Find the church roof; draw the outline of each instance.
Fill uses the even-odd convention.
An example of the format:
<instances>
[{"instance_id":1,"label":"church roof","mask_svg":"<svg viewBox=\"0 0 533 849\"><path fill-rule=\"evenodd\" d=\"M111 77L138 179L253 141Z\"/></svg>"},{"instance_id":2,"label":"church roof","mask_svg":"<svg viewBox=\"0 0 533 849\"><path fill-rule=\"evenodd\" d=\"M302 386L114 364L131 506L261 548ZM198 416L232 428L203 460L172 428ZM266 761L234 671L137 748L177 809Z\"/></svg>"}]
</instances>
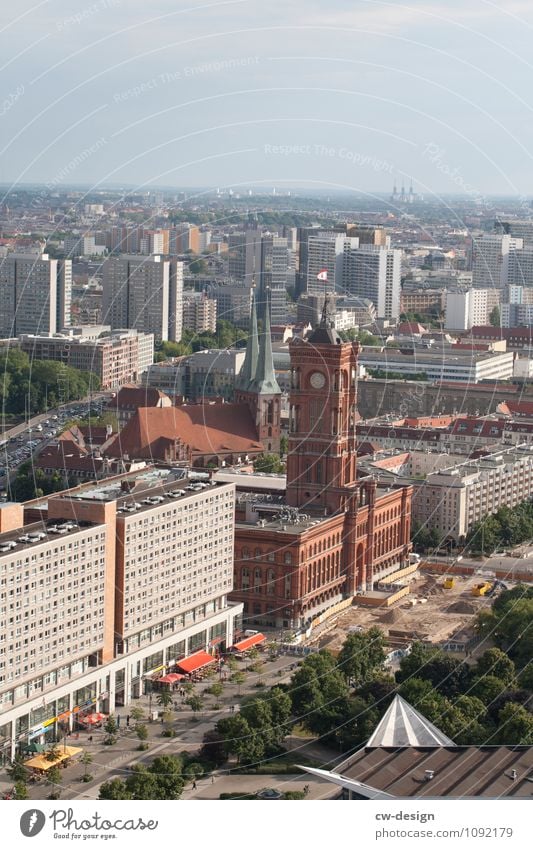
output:
<instances>
[{"instance_id":1,"label":"church roof","mask_svg":"<svg viewBox=\"0 0 533 849\"><path fill-rule=\"evenodd\" d=\"M237 388L247 391L251 382L255 376L257 368L259 344L258 343L258 336L257 315L255 294L252 290L252 301L249 332L246 348L245 358L235 384Z\"/></svg>"},{"instance_id":2,"label":"church roof","mask_svg":"<svg viewBox=\"0 0 533 849\"><path fill-rule=\"evenodd\" d=\"M396 695L389 708L386 712L367 743L365 748L390 747L407 747L411 746L426 747L437 747L454 746L453 742L400 696Z\"/></svg>"},{"instance_id":3,"label":"church roof","mask_svg":"<svg viewBox=\"0 0 533 849\"><path fill-rule=\"evenodd\" d=\"M229 452L242 453L257 453L264 446L258 441L256 428L247 404L200 404L166 408L139 408L105 452L110 456L122 456L127 453L131 458L150 458L154 460L164 460L165 443L179 441L190 448L193 454L205 455Z\"/></svg>"},{"instance_id":4,"label":"church roof","mask_svg":"<svg viewBox=\"0 0 533 849\"><path fill-rule=\"evenodd\" d=\"M263 331L261 336L258 360L255 375L250 384L250 390L258 394L282 394L276 378L273 363L272 344L270 322L270 306L268 300L268 294L266 294L263 303Z\"/></svg>"}]
</instances>

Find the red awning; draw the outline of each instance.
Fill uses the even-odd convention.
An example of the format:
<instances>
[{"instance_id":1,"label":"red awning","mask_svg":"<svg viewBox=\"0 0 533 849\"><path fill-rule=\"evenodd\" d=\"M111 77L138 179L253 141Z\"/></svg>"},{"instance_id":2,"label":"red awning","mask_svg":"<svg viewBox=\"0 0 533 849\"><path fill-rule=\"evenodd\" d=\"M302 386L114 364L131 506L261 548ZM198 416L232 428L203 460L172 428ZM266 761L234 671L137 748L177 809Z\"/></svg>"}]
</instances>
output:
<instances>
[{"instance_id":1,"label":"red awning","mask_svg":"<svg viewBox=\"0 0 533 849\"><path fill-rule=\"evenodd\" d=\"M244 652L252 647L262 643L267 639L263 634L259 633L244 639L237 643L232 647L239 652Z\"/></svg>"},{"instance_id":2,"label":"red awning","mask_svg":"<svg viewBox=\"0 0 533 849\"><path fill-rule=\"evenodd\" d=\"M200 651L189 657L176 662L176 666L185 673L189 674L198 670L208 665L216 662L216 658L215 658L204 651Z\"/></svg>"},{"instance_id":3,"label":"red awning","mask_svg":"<svg viewBox=\"0 0 533 849\"><path fill-rule=\"evenodd\" d=\"M171 685L176 683L184 678L185 676L181 674L177 673L169 673L156 680L158 683L167 684Z\"/></svg>"}]
</instances>

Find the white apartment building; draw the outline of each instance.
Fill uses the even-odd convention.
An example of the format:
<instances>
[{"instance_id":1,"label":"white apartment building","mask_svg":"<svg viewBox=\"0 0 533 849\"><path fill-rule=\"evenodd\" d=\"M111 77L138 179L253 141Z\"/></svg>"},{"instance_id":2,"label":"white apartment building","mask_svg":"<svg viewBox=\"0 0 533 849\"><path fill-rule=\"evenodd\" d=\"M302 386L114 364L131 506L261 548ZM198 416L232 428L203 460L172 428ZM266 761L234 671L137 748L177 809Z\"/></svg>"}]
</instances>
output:
<instances>
[{"instance_id":1,"label":"white apartment building","mask_svg":"<svg viewBox=\"0 0 533 849\"><path fill-rule=\"evenodd\" d=\"M489 324L491 312L500 303L500 290L472 288L465 291L458 292L450 291L446 295L445 328L452 330L467 330L474 326L485 326Z\"/></svg>"},{"instance_id":2,"label":"white apartment building","mask_svg":"<svg viewBox=\"0 0 533 849\"><path fill-rule=\"evenodd\" d=\"M124 255L106 260L103 266L103 320L110 324L112 328L133 328L145 333L153 333L156 341L180 341L182 332L183 263L173 260L166 260L161 256Z\"/></svg>"},{"instance_id":3,"label":"white apartment building","mask_svg":"<svg viewBox=\"0 0 533 849\"><path fill-rule=\"evenodd\" d=\"M25 526L22 505L1 505L0 514L0 746L3 759L10 759L28 743L60 738L85 713L95 710L107 713L150 689L153 675L160 675L178 660L221 645L232 646L235 621L243 606L226 601L233 584L234 484L196 484L169 469L149 469L85 485L50 498L39 506L46 518Z\"/></svg>"},{"instance_id":4,"label":"white apartment building","mask_svg":"<svg viewBox=\"0 0 533 849\"><path fill-rule=\"evenodd\" d=\"M473 248L472 282L474 287L502 289L509 281L510 252L519 251L523 248L523 240L509 235L485 235L480 238L474 239Z\"/></svg>"},{"instance_id":5,"label":"white apartment building","mask_svg":"<svg viewBox=\"0 0 533 849\"><path fill-rule=\"evenodd\" d=\"M424 482L413 482L414 488L412 512L414 522L425 523L430 527L436 527L443 540L449 539L458 542L464 538L473 524L487 515L495 513L503 506L512 507L532 497L533 493L533 446L519 446L509 449L501 450L490 455L430 474Z\"/></svg>"},{"instance_id":6,"label":"white apartment building","mask_svg":"<svg viewBox=\"0 0 533 849\"><path fill-rule=\"evenodd\" d=\"M400 315L401 263L402 254L401 250L372 245L363 245L359 247L349 244L353 240L345 239L342 284L343 290L346 294L353 295L371 300L375 306L378 318L396 318Z\"/></svg>"},{"instance_id":7,"label":"white apartment building","mask_svg":"<svg viewBox=\"0 0 533 849\"><path fill-rule=\"evenodd\" d=\"M5 338L23 333L53 333L70 324L72 276L72 264L70 260L50 259L47 254L31 255L9 254L0 261L0 336Z\"/></svg>"},{"instance_id":8,"label":"white apartment building","mask_svg":"<svg viewBox=\"0 0 533 849\"><path fill-rule=\"evenodd\" d=\"M344 234L328 234L319 232L315 235L310 235L307 241L307 272L306 293L313 295L321 295L326 291L333 292L342 286L343 266L343 255L345 242L351 243L354 248L358 246L359 240L355 238L348 240ZM320 281L316 278L323 269L327 271L328 277L327 282Z\"/></svg>"}]
</instances>

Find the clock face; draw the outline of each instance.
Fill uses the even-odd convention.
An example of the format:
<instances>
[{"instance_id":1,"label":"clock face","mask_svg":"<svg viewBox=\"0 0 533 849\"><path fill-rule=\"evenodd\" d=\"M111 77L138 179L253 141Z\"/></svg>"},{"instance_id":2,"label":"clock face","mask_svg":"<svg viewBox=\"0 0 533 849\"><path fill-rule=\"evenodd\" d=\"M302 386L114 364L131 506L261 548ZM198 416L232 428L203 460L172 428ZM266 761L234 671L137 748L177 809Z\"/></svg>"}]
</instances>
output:
<instances>
[{"instance_id":1,"label":"clock face","mask_svg":"<svg viewBox=\"0 0 533 849\"><path fill-rule=\"evenodd\" d=\"M315 389L320 389L324 387L326 380L323 374L319 372L313 372L310 378L310 382L311 386Z\"/></svg>"}]
</instances>

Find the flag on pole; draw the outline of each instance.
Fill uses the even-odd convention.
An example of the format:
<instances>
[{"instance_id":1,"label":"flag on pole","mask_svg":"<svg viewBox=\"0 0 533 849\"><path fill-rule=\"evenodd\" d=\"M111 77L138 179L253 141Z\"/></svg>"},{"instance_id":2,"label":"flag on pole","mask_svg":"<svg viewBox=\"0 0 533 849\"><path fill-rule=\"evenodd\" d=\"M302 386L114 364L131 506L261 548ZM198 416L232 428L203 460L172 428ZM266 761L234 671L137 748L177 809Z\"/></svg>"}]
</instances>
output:
<instances>
[{"instance_id":1,"label":"flag on pole","mask_svg":"<svg viewBox=\"0 0 533 849\"><path fill-rule=\"evenodd\" d=\"M327 282L328 278L328 273L327 269L323 269L318 273L317 278L317 280Z\"/></svg>"}]
</instances>

